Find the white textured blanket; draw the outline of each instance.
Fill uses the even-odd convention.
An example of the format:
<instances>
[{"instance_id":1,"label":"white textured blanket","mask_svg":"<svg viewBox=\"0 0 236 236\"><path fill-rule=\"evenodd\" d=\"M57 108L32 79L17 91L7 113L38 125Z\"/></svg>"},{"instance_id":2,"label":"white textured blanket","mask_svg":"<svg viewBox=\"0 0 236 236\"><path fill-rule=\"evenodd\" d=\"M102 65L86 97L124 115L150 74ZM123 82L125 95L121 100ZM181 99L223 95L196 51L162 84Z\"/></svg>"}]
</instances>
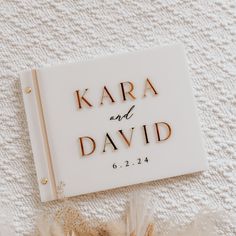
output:
<instances>
[{"instance_id":1,"label":"white textured blanket","mask_svg":"<svg viewBox=\"0 0 236 236\"><path fill-rule=\"evenodd\" d=\"M164 230L166 221L173 219L182 224L189 222L200 209L206 206L235 212L236 206L236 154L235 150L236 106L235 80L236 74L236 1L219 0L215 1L191 1L187 0L147 1L71 1L1 0L0 5L0 160L0 202L12 216L12 225L17 235L31 235L35 225L35 217L39 209L51 209L61 204L56 202L44 204L40 203L38 188L19 81L19 71L33 67L72 61L79 61L100 56L142 49L175 42L181 42L185 45L189 64L189 69L194 88L195 96L209 164L209 172L163 180L74 198L69 201L80 208L85 217L98 219L104 221L121 216L125 207L128 193L139 190L151 194L151 203L154 208L155 218L158 223L158 231ZM228 226L221 235L236 235L234 226Z\"/></svg>"}]
</instances>

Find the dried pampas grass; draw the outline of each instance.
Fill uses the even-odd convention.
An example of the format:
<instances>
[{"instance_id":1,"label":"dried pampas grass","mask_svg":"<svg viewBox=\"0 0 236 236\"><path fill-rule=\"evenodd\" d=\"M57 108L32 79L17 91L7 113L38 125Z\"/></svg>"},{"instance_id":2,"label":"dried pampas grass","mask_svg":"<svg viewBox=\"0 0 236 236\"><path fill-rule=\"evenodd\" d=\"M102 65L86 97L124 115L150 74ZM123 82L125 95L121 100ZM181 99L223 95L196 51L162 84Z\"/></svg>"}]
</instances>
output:
<instances>
[{"instance_id":1,"label":"dried pampas grass","mask_svg":"<svg viewBox=\"0 0 236 236\"><path fill-rule=\"evenodd\" d=\"M169 221L169 224L163 228L154 228L159 222L154 222L152 209L148 209L148 197L141 197L139 193L130 197L129 205L127 211L123 220L108 222L106 224L97 222L91 222L82 217L78 210L68 205L66 200L62 204L62 208L53 213L41 215L37 222L37 231L35 236L217 236L226 235L226 232L236 232L236 215L222 210L221 211L211 210L204 210L199 213L190 224L181 226L173 221ZM14 236L14 232L12 228L11 218L4 209L2 206L0 214L0 236Z\"/></svg>"},{"instance_id":2,"label":"dried pampas grass","mask_svg":"<svg viewBox=\"0 0 236 236\"><path fill-rule=\"evenodd\" d=\"M99 227L94 227L82 217L81 216L79 211L69 206L64 206L64 207L57 211L53 215L50 220L46 215L41 216L37 224L37 231L36 235L39 236L100 236L104 234L101 234L102 229Z\"/></svg>"},{"instance_id":3,"label":"dried pampas grass","mask_svg":"<svg viewBox=\"0 0 236 236\"><path fill-rule=\"evenodd\" d=\"M149 209L147 207L149 200L149 198L136 195L132 195L134 196L131 196L129 210L127 216L126 235L129 236L154 236L154 225L152 217L153 212Z\"/></svg>"},{"instance_id":4,"label":"dried pampas grass","mask_svg":"<svg viewBox=\"0 0 236 236\"><path fill-rule=\"evenodd\" d=\"M130 203L127 215L125 220L121 220L116 222L111 222L104 224L99 223L96 227L82 217L79 211L69 206L65 206L56 212L51 220L45 215L41 216L39 220L37 225L38 231L37 235L42 236L155 236L154 223L152 219L152 211L147 209L147 204L148 200L141 197L137 197L137 195L133 195L130 199Z\"/></svg>"},{"instance_id":5,"label":"dried pampas grass","mask_svg":"<svg viewBox=\"0 0 236 236\"><path fill-rule=\"evenodd\" d=\"M39 218L37 223L38 229L38 235L43 236L63 236L65 235L62 227L58 223L58 222L51 220L45 215L44 215Z\"/></svg>"},{"instance_id":6,"label":"dried pampas grass","mask_svg":"<svg viewBox=\"0 0 236 236\"><path fill-rule=\"evenodd\" d=\"M81 215L80 212L72 207L66 206L57 211L51 221L45 217L39 221L38 228L40 236L216 236L225 235L221 233L227 231L226 227L230 225L236 225L236 216L222 211L205 210L196 215L195 219L188 225L181 226L172 222L162 230L159 233L155 228L156 222L154 222L152 209L147 208L149 200L148 196L142 196L139 194L135 194L130 197L129 205L124 219L122 220L109 222L105 224L99 223L94 224L85 220Z\"/></svg>"},{"instance_id":7,"label":"dried pampas grass","mask_svg":"<svg viewBox=\"0 0 236 236\"><path fill-rule=\"evenodd\" d=\"M109 236L125 236L126 234L126 226L125 221L119 220L121 221L116 221L107 223L106 226L106 230Z\"/></svg>"}]
</instances>

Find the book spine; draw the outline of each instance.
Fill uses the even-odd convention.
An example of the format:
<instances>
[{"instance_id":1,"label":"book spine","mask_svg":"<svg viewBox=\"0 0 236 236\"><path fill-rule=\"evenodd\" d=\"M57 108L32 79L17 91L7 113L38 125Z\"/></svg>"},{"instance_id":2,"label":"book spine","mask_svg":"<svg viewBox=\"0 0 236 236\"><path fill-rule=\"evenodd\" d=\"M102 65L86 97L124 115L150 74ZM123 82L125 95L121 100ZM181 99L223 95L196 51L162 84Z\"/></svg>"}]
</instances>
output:
<instances>
[{"instance_id":1,"label":"book spine","mask_svg":"<svg viewBox=\"0 0 236 236\"><path fill-rule=\"evenodd\" d=\"M41 200L42 202L58 199L55 175L52 160L48 138L42 102L41 98L42 94L41 95L40 85L38 77L37 70L32 70L21 73L20 78L23 95L24 104L25 108L28 126L31 143L36 170L38 181L40 193Z\"/></svg>"}]
</instances>

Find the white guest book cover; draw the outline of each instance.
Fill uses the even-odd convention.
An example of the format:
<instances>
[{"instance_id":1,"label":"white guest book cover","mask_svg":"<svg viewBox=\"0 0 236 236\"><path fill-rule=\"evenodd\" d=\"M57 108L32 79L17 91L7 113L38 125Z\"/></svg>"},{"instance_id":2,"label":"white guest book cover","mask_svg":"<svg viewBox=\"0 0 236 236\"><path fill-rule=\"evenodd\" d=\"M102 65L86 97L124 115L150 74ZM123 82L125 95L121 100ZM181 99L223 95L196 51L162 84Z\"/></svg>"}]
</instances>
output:
<instances>
[{"instance_id":1,"label":"white guest book cover","mask_svg":"<svg viewBox=\"0 0 236 236\"><path fill-rule=\"evenodd\" d=\"M29 130L40 189L41 201L47 201L56 199L62 196L67 197L139 183L199 171L206 169L207 164L201 138L193 97L183 46L179 45L173 45L122 55L111 56L85 62L41 68L35 70L23 72L21 76L23 95Z\"/></svg>"}]
</instances>

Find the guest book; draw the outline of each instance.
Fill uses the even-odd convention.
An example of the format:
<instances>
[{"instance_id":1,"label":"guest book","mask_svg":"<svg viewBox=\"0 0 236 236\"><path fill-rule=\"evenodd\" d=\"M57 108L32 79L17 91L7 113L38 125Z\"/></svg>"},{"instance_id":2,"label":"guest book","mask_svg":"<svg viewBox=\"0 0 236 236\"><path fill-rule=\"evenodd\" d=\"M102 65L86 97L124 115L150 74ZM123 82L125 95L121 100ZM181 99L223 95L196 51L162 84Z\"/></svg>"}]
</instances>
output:
<instances>
[{"instance_id":1,"label":"guest book","mask_svg":"<svg viewBox=\"0 0 236 236\"><path fill-rule=\"evenodd\" d=\"M22 72L20 77L27 120L41 197L41 201L47 201L99 191L201 171L207 169L207 163L201 138L200 129L195 107L193 95L183 46L178 44L139 51L70 64L59 65L34 69Z\"/></svg>"}]
</instances>

